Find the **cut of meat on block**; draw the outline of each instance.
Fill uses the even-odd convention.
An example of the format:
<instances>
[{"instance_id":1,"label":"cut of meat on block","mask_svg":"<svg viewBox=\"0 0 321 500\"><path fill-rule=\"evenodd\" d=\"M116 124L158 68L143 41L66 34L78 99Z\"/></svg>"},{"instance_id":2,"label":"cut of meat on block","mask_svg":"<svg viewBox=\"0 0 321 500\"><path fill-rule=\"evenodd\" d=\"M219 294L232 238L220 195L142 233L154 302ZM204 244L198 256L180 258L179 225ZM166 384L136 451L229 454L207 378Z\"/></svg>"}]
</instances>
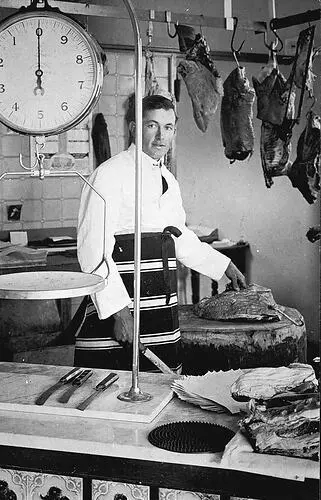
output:
<instances>
[{"instance_id":1,"label":"cut of meat on block","mask_svg":"<svg viewBox=\"0 0 321 500\"><path fill-rule=\"evenodd\" d=\"M202 318L217 320L238 321L278 321L280 318L277 312L270 307L276 306L271 290L251 283L246 289L239 291L228 290L209 298L204 298L195 306L194 311L196 315Z\"/></svg>"}]
</instances>

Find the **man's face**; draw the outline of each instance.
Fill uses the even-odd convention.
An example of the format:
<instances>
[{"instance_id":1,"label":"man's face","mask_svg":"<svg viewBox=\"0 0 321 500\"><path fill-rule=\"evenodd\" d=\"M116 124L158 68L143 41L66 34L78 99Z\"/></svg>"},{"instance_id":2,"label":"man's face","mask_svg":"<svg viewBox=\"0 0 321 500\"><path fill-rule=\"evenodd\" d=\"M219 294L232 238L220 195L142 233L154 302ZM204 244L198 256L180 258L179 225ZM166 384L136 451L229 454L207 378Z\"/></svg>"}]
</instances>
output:
<instances>
[{"instance_id":1,"label":"man's face","mask_svg":"<svg viewBox=\"0 0 321 500\"><path fill-rule=\"evenodd\" d=\"M174 111L172 109L168 110L162 109L158 109L154 110L150 110L145 113L143 117L142 144L142 149L144 153L157 160L163 157L168 151L171 145L176 129L175 123L176 119Z\"/></svg>"}]
</instances>

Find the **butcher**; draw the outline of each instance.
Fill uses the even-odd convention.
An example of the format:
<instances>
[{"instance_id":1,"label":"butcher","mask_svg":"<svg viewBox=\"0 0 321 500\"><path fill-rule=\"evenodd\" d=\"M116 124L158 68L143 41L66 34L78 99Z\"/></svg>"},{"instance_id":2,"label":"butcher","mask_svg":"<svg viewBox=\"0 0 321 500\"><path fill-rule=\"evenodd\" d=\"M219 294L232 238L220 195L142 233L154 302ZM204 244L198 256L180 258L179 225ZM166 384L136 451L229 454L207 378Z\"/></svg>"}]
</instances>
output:
<instances>
[{"instance_id":1,"label":"butcher","mask_svg":"<svg viewBox=\"0 0 321 500\"><path fill-rule=\"evenodd\" d=\"M176 259L186 266L217 281L225 274L235 291L246 287L245 277L228 258L200 240L185 224L186 220L179 186L177 181L164 164L164 157L169 150L176 132L177 118L174 102L160 94L143 97L142 150L142 205L140 327L140 340L177 373L181 370L180 337L178 318ZM83 187L80 203L78 226L78 259L83 272L93 272L107 278L107 285L103 290L86 298L83 319L76 334L75 351L75 365L100 368L131 370L132 362L134 271L135 189L135 145L133 141L128 149L103 162L92 174L89 181L106 200L106 224L103 217L104 202L88 185ZM155 367L143 356L139 362L141 371L154 371ZM128 121L131 138L135 136L135 112L132 108ZM101 260L105 244L105 260Z\"/></svg>"}]
</instances>

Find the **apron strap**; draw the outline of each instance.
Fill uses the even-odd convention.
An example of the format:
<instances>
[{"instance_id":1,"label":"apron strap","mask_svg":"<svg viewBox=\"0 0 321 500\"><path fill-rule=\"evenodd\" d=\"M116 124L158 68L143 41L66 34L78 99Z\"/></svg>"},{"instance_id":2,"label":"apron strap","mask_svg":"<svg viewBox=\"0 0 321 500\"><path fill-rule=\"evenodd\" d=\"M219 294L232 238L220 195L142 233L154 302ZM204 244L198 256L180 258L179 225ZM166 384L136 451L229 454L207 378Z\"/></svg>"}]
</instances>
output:
<instances>
[{"instance_id":1,"label":"apron strap","mask_svg":"<svg viewBox=\"0 0 321 500\"><path fill-rule=\"evenodd\" d=\"M83 299L78 308L67 327L63 333L64 342L66 339L66 344L69 341L73 343L75 338L83 323L85 318L87 306L89 301L90 296L86 295Z\"/></svg>"},{"instance_id":2,"label":"apron strap","mask_svg":"<svg viewBox=\"0 0 321 500\"><path fill-rule=\"evenodd\" d=\"M168 260L172 243L172 235L179 237L182 233L177 227L173 226L167 226L163 231L161 236L162 240L162 257L163 267L164 281L166 300L166 305L168 305L170 300L171 287L170 286L170 273L168 264Z\"/></svg>"}]
</instances>

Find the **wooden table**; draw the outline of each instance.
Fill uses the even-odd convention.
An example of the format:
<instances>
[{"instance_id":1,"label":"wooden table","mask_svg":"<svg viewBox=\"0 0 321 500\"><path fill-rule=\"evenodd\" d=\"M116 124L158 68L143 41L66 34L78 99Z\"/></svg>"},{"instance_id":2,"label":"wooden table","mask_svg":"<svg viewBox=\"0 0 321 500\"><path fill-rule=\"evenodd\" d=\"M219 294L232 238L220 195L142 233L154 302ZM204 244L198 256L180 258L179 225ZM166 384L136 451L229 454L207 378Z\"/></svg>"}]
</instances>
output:
<instances>
[{"instance_id":1,"label":"wooden table","mask_svg":"<svg viewBox=\"0 0 321 500\"><path fill-rule=\"evenodd\" d=\"M50 487L66 487L64 494L71 500L89 500L124 499L123 494L129 500L182 499L182 490L220 495L220 500L226 500L232 496L269 500L316 500L318 496L318 463L306 460L297 477L289 475L288 461L295 466L297 459L285 457L257 455L257 460L251 460L250 465L242 464L227 468L220 465L222 453L205 453L195 454L175 453L152 446L147 439L150 431L158 425L174 421L193 420L216 423L237 431L238 417L205 411L174 398L151 423L139 423L86 417L85 413L75 416L67 416L11 411L0 409L0 466L0 481L11 481L10 485L18 494L23 485L33 489L34 496L17 497L29 500L47 494ZM26 372L28 365L1 363L1 370ZM57 376L66 373L67 367L51 367ZM44 375L51 369L43 365ZM160 381L169 377L159 373ZM200 493L196 498L205 498Z\"/></svg>"}]
</instances>

